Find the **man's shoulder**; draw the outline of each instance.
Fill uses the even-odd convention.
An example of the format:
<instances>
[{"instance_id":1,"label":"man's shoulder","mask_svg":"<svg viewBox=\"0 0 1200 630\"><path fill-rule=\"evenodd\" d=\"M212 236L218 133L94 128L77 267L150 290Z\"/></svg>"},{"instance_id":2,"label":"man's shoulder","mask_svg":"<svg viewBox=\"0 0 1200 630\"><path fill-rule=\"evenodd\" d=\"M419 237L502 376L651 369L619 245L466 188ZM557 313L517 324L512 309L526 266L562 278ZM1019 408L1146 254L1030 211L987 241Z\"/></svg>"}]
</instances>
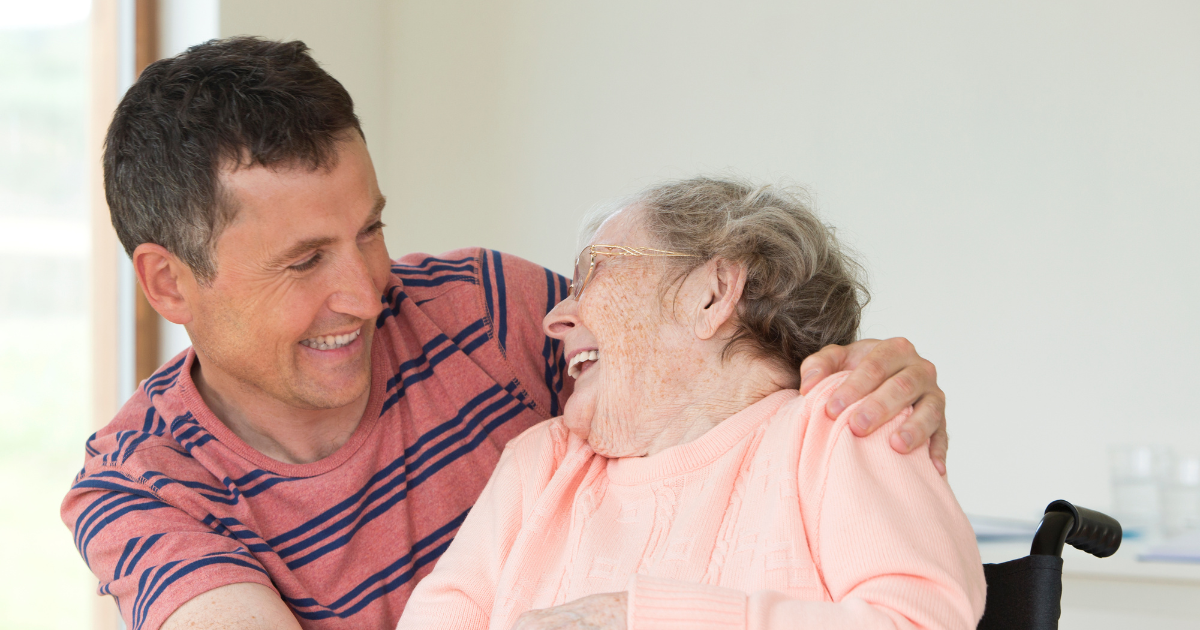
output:
<instances>
[{"instance_id":1,"label":"man's shoulder","mask_svg":"<svg viewBox=\"0 0 1200 630\"><path fill-rule=\"evenodd\" d=\"M216 438L198 422L199 409L191 409L184 394L190 348L167 363L143 382L118 411L110 422L90 436L85 444L85 461L79 479L98 474L124 476L131 480L153 486L162 483L162 478L186 479L193 481L210 481L216 477L193 454Z\"/></svg>"},{"instance_id":2,"label":"man's shoulder","mask_svg":"<svg viewBox=\"0 0 1200 630\"><path fill-rule=\"evenodd\" d=\"M557 273L520 257L485 248L466 248L435 255L412 252L393 261L391 282L384 295L385 309L376 321L396 364L404 369L424 369L454 354L454 348L487 373L490 381L517 393L521 400L547 418L559 414L567 385L559 341L547 338L542 328L543 317L566 295L568 281Z\"/></svg>"},{"instance_id":3,"label":"man's shoulder","mask_svg":"<svg viewBox=\"0 0 1200 630\"><path fill-rule=\"evenodd\" d=\"M139 388L109 423L88 438L85 447L85 462L79 478L102 474L118 473L134 481L152 486L157 485L155 479L184 479L192 481L208 481L216 478L191 452L202 447L214 438L200 426L193 413L185 410L181 413L165 412L154 404L143 388Z\"/></svg>"},{"instance_id":4,"label":"man's shoulder","mask_svg":"<svg viewBox=\"0 0 1200 630\"><path fill-rule=\"evenodd\" d=\"M486 303L512 291L526 291L532 288L543 294L548 283L557 284L562 278L542 266L515 255L478 247L451 250L437 255L420 252L409 253L394 260L391 269L394 286L402 286L404 293L419 304L447 296L466 299L477 292Z\"/></svg>"}]
</instances>

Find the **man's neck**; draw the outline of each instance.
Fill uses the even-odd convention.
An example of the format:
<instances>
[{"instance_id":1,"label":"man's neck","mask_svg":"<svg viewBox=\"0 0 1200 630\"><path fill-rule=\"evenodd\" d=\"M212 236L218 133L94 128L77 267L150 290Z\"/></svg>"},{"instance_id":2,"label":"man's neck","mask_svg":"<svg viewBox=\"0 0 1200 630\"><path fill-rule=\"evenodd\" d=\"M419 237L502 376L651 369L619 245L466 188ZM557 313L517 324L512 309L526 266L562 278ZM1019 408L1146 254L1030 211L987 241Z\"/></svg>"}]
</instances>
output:
<instances>
[{"instance_id":1,"label":"man's neck","mask_svg":"<svg viewBox=\"0 0 1200 630\"><path fill-rule=\"evenodd\" d=\"M332 454L348 441L361 420L370 396L369 388L358 400L335 409L305 409L286 404L260 390L232 379L212 378L202 370L200 358L196 357L192 367L191 376L202 399L218 419L238 437L260 453L278 461L291 464L303 464L315 462Z\"/></svg>"}]
</instances>

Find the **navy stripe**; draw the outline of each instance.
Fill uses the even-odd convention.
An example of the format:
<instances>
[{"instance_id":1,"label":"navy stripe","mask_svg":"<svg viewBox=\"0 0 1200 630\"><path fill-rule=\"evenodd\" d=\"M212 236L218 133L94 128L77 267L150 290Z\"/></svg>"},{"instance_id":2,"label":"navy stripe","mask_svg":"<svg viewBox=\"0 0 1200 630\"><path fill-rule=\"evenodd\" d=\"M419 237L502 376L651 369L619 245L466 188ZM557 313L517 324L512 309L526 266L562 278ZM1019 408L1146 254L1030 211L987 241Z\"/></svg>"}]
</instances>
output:
<instances>
[{"instance_id":1,"label":"navy stripe","mask_svg":"<svg viewBox=\"0 0 1200 630\"><path fill-rule=\"evenodd\" d=\"M109 505L119 501L123 503L136 499L120 491L125 489L117 486L118 493L106 494L91 503L76 519L73 538L76 546L82 554L83 550L81 545L83 536L86 530L101 514L110 509ZM80 487L87 488L92 484L86 486L81 484L75 484L75 489ZM103 487L99 489L109 489Z\"/></svg>"},{"instance_id":2,"label":"navy stripe","mask_svg":"<svg viewBox=\"0 0 1200 630\"><path fill-rule=\"evenodd\" d=\"M470 355L475 350L487 342L488 336L485 334L481 334L472 341L462 347L462 351L466 354Z\"/></svg>"},{"instance_id":3,"label":"navy stripe","mask_svg":"<svg viewBox=\"0 0 1200 630\"><path fill-rule=\"evenodd\" d=\"M289 567L294 570L344 545L361 528L405 498L410 490L463 455L473 450L496 428L518 414L523 409L512 396L505 396L496 402L484 408L460 428L407 464L395 478L369 494L355 509L312 537L279 552L281 559L291 556L328 539L339 531L353 524L349 532L340 536L304 557L287 562ZM418 475L409 480L409 474L444 451L443 456ZM370 504L394 492L392 496L368 511ZM488 422L487 419L502 410L506 411ZM456 450L448 449L461 443ZM462 443L474 433L474 437Z\"/></svg>"},{"instance_id":4,"label":"navy stripe","mask_svg":"<svg viewBox=\"0 0 1200 630\"><path fill-rule=\"evenodd\" d=\"M319 524L356 505L352 513L342 518L311 538L280 553L281 558L304 550L336 533L361 514L366 511L367 505L398 489L398 494L384 504L385 509L407 496L408 490L428 478L428 474L421 475L410 483L408 479L408 470L403 460L392 463L373 478L370 485L357 492L351 497L298 529L268 541L272 545L276 545L284 538L293 539L310 531ZM453 451L432 467L434 472L471 449L492 431L494 427L508 420L512 414L506 414L485 425L486 432L474 440L469 449L460 449ZM434 453L448 449L455 443L455 438L466 436L485 419L492 409L488 408L483 410L472 419L467 427L457 432L453 438L443 440L430 449ZM456 418L446 422L421 438L412 448L406 449L406 457L413 455L419 446L461 421L465 414L461 412ZM367 496L366 492L375 484L387 476L399 467L401 473ZM370 511L360 524L366 524L383 511ZM418 465L427 461L430 455L425 454L418 458ZM473 402L473 406L487 399L484 395L480 395ZM323 549L322 554L327 553L336 547ZM491 391L492 396L501 393L498 391ZM307 557L304 562L311 562L312 557ZM359 498L366 497L359 505ZM515 410L520 410L520 406L515 406Z\"/></svg>"},{"instance_id":5,"label":"navy stripe","mask_svg":"<svg viewBox=\"0 0 1200 630\"><path fill-rule=\"evenodd\" d=\"M380 413L381 417L404 396L409 387L435 375L435 367L447 358L454 355L456 351L462 350L452 343L428 358L423 354L416 359L402 364L411 368L413 363L419 365L423 359L428 359L428 366L423 370L401 378L399 372L388 381L388 389L398 385L397 391L387 398L382 405ZM435 339L427 344L426 348L436 347L443 341L447 341L443 335L438 335Z\"/></svg>"},{"instance_id":6,"label":"navy stripe","mask_svg":"<svg viewBox=\"0 0 1200 630\"><path fill-rule=\"evenodd\" d=\"M147 394L151 399L167 391L177 383L178 371L168 379L146 390Z\"/></svg>"},{"instance_id":7,"label":"navy stripe","mask_svg":"<svg viewBox=\"0 0 1200 630\"><path fill-rule=\"evenodd\" d=\"M458 272L473 272L473 267L469 259L463 264L437 264L424 268L420 268L404 265L393 265L392 272L397 275L411 275L430 276L438 272L445 272L449 271Z\"/></svg>"},{"instance_id":8,"label":"navy stripe","mask_svg":"<svg viewBox=\"0 0 1200 630\"><path fill-rule=\"evenodd\" d=\"M388 566L372 575L327 606L322 605L312 598L283 598L294 609L301 608L321 608L313 612L295 610L297 616L307 619L319 619L334 616L345 618L355 614L380 597L408 583L419 569L440 557L453 539L453 536L447 537L459 527L470 511L467 510L413 545L405 554ZM442 538L447 538L420 557L416 555ZM363 596L356 604L340 612L333 611L342 608L358 599ZM409 568L398 575L393 575L405 567ZM367 592L372 586L377 586L374 590Z\"/></svg>"},{"instance_id":9,"label":"navy stripe","mask_svg":"<svg viewBox=\"0 0 1200 630\"><path fill-rule=\"evenodd\" d=\"M132 574L139 561L149 549L166 534L159 533L149 537L140 550L132 559L124 574L126 576Z\"/></svg>"},{"instance_id":10,"label":"navy stripe","mask_svg":"<svg viewBox=\"0 0 1200 630\"><path fill-rule=\"evenodd\" d=\"M507 304L506 289L503 271L502 255L500 252L493 250L494 263L498 303L497 308L499 321L498 326L497 337L502 355L506 354L507 316Z\"/></svg>"},{"instance_id":11,"label":"navy stripe","mask_svg":"<svg viewBox=\"0 0 1200 630\"><path fill-rule=\"evenodd\" d=\"M397 268L415 269L424 267L433 263L440 263L453 265L473 262L475 257L470 257L459 259L442 259L434 257L428 257L415 264L409 264L397 263L391 266Z\"/></svg>"},{"instance_id":12,"label":"navy stripe","mask_svg":"<svg viewBox=\"0 0 1200 630\"><path fill-rule=\"evenodd\" d=\"M417 357L401 363L397 367L394 375L386 382L385 389L389 391L402 381L402 374L406 371L414 369L428 362L429 360L428 354L433 352L445 343L451 341L443 334L439 334L422 346L421 352Z\"/></svg>"},{"instance_id":13,"label":"navy stripe","mask_svg":"<svg viewBox=\"0 0 1200 630\"><path fill-rule=\"evenodd\" d=\"M486 401L502 393L503 389L496 385L492 385L470 400L452 417L422 435L411 445L406 448L403 455L404 460L415 457L424 446L452 429L463 425L468 415L481 406ZM482 413L486 413L486 409Z\"/></svg>"},{"instance_id":14,"label":"navy stripe","mask_svg":"<svg viewBox=\"0 0 1200 630\"><path fill-rule=\"evenodd\" d=\"M192 561L176 570L164 579L164 575L179 565L181 561L172 562L165 565L157 572L152 583L144 590L140 586L137 599L142 601L135 601L133 615L134 629L139 630L145 621L149 609L165 589L181 578L196 570L207 566L219 564L228 564L240 566L252 569L264 574L268 573L258 565L248 561L242 555L225 552L223 554L203 557Z\"/></svg>"},{"instance_id":15,"label":"navy stripe","mask_svg":"<svg viewBox=\"0 0 1200 630\"><path fill-rule=\"evenodd\" d=\"M130 613L131 619L134 623L135 630L140 629L140 611L145 594L155 585L164 573L183 561L178 559L177 561L169 562L159 567L155 567L150 570L142 572L138 584L137 595L135 598L133 607Z\"/></svg>"},{"instance_id":16,"label":"navy stripe","mask_svg":"<svg viewBox=\"0 0 1200 630\"><path fill-rule=\"evenodd\" d=\"M88 555L87 548L94 537L108 525L114 522L129 513L134 512L146 511L169 507L168 505L159 501L146 501L127 506L110 514L96 524L96 525L84 540L81 549L85 562L88 562Z\"/></svg>"},{"instance_id":17,"label":"navy stripe","mask_svg":"<svg viewBox=\"0 0 1200 630\"><path fill-rule=\"evenodd\" d=\"M407 296L399 286L391 286L381 297L381 302L387 305L376 319L376 329L381 328L389 318L394 317L399 311L399 305Z\"/></svg>"},{"instance_id":18,"label":"navy stripe","mask_svg":"<svg viewBox=\"0 0 1200 630\"><path fill-rule=\"evenodd\" d=\"M550 417L556 417L560 414L559 405L559 395L563 387L562 374L563 370L561 348L561 341L546 335L543 345L542 353L545 367L545 372L544 376L550 400ZM548 313L555 307L560 299L557 289L561 278L556 278L556 274L550 270L546 268L547 294L546 308Z\"/></svg>"},{"instance_id":19,"label":"navy stripe","mask_svg":"<svg viewBox=\"0 0 1200 630\"><path fill-rule=\"evenodd\" d=\"M124 464L141 444L151 437L162 436L166 434L166 425L154 406L150 406L145 413L142 432L137 437L125 444L124 439L118 440L122 445L118 450L119 462Z\"/></svg>"},{"instance_id":20,"label":"navy stripe","mask_svg":"<svg viewBox=\"0 0 1200 630\"><path fill-rule=\"evenodd\" d=\"M495 319L494 307L492 297L493 290L492 285L489 258L486 252L480 258L480 273L484 290L485 304L489 324L494 325Z\"/></svg>"},{"instance_id":21,"label":"navy stripe","mask_svg":"<svg viewBox=\"0 0 1200 630\"><path fill-rule=\"evenodd\" d=\"M236 504L239 496L252 497L280 483L295 481L301 478L271 476L255 486L248 488L242 488L265 475L274 475L265 470L257 469L237 479L223 478L221 482L225 485L220 487L199 482L173 479L158 471L146 471L142 476L148 480L154 480L150 486L156 491L166 485L177 483L187 488L199 491L202 496L215 502L231 505Z\"/></svg>"},{"instance_id":22,"label":"navy stripe","mask_svg":"<svg viewBox=\"0 0 1200 630\"><path fill-rule=\"evenodd\" d=\"M310 554L287 563L290 569L295 570L347 544L364 526L389 510L407 497L408 492L462 456L476 448L493 430L521 412L521 406L516 406L483 426L483 430L474 437L429 466L426 470L415 476L395 494L372 509L362 514L362 519L346 532ZM384 494L381 490L365 501L363 507ZM445 442L457 442L462 436L457 434ZM352 521L359 514L353 514L343 520L343 523ZM355 512L362 512L361 508Z\"/></svg>"},{"instance_id":23,"label":"navy stripe","mask_svg":"<svg viewBox=\"0 0 1200 630\"><path fill-rule=\"evenodd\" d=\"M456 345L461 346L468 337L477 332L484 329L486 325L486 321L481 318L461 330L451 341Z\"/></svg>"},{"instance_id":24,"label":"navy stripe","mask_svg":"<svg viewBox=\"0 0 1200 630\"><path fill-rule=\"evenodd\" d=\"M403 282L406 286L423 287L431 287L454 282L466 282L471 284L475 284L475 277L467 275L447 275L429 279L404 278Z\"/></svg>"},{"instance_id":25,"label":"navy stripe","mask_svg":"<svg viewBox=\"0 0 1200 630\"><path fill-rule=\"evenodd\" d=\"M119 579L123 567L126 560L137 544L142 539L139 537L135 537L127 541L126 545L113 573L113 580Z\"/></svg>"},{"instance_id":26,"label":"navy stripe","mask_svg":"<svg viewBox=\"0 0 1200 630\"><path fill-rule=\"evenodd\" d=\"M186 360L186 354L175 363L160 369L160 370L147 379L143 385L143 390L148 392L153 387L159 383L175 377L178 371Z\"/></svg>"}]
</instances>

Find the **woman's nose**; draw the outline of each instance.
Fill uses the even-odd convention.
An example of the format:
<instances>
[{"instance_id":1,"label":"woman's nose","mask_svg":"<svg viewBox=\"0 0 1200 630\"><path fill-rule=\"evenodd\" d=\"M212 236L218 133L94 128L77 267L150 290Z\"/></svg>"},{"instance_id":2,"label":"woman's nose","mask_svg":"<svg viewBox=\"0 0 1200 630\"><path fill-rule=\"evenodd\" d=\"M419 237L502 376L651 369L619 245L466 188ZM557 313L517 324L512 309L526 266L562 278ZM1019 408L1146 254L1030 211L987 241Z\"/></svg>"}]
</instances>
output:
<instances>
[{"instance_id":1,"label":"woman's nose","mask_svg":"<svg viewBox=\"0 0 1200 630\"><path fill-rule=\"evenodd\" d=\"M578 302L573 298L569 296L557 304L545 317L543 321L544 332L550 337L561 339L578 324Z\"/></svg>"}]
</instances>

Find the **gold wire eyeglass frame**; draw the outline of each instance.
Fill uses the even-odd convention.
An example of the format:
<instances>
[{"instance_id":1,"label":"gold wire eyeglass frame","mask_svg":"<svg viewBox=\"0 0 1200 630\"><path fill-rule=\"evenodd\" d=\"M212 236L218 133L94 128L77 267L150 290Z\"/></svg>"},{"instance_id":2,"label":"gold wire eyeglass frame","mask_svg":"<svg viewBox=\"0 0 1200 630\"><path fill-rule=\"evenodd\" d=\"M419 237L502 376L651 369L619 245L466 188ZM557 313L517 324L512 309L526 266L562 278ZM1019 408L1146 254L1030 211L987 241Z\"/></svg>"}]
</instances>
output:
<instances>
[{"instance_id":1,"label":"gold wire eyeglass frame","mask_svg":"<svg viewBox=\"0 0 1200 630\"><path fill-rule=\"evenodd\" d=\"M580 297L595 268L596 257L602 255L648 257L694 257L694 255L647 247L637 247L618 245L607 245L598 244L585 247L576 259L572 281L568 292L576 301ZM586 263L587 269L585 274L581 279L580 270ZM587 259L585 264L585 255Z\"/></svg>"}]
</instances>

